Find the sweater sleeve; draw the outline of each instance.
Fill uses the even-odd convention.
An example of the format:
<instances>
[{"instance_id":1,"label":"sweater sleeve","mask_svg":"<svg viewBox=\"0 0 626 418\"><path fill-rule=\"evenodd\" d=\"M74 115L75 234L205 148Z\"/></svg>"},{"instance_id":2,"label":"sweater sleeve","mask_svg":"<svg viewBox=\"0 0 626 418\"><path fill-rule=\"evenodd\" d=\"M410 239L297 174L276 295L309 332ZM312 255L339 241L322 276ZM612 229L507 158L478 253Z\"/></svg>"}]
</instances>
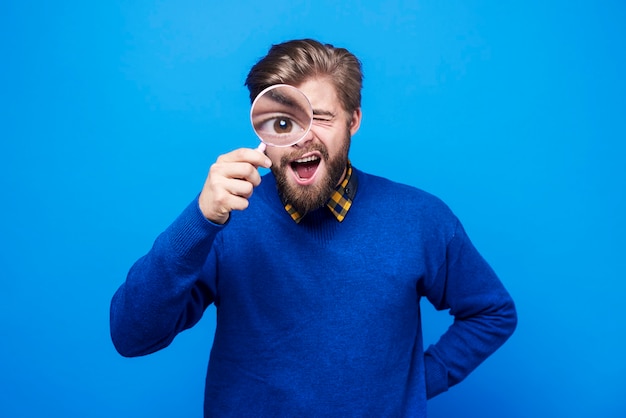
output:
<instances>
[{"instance_id":1,"label":"sweater sleeve","mask_svg":"<svg viewBox=\"0 0 626 418\"><path fill-rule=\"evenodd\" d=\"M517 323L517 316L513 300L494 272L473 246L458 220L455 233L446 248L445 259L431 281L426 283L425 295L438 310L449 309L454 318L453 323L436 344L430 346L425 353L425 364L427 397L431 398L460 382L481 363L501 346L512 335Z\"/></svg>"},{"instance_id":2,"label":"sweater sleeve","mask_svg":"<svg viewBox=\"0 0 626 418\"><path fill-rule=\"evenodd\" d=\"M199 208L197 197L166 230L157 237L151 250L131 267L126 279L113 296L110 309L110 328L112 340L119 353L128 357L148 354L168 346L178 333L194 325L201 317L207 306L214 301L215 289L204 275L215 276L215 267L211 268L211 257L215 257L212 248L215 237L223 226L214 224L204 218Z\"/></svg>"}]
</instances>

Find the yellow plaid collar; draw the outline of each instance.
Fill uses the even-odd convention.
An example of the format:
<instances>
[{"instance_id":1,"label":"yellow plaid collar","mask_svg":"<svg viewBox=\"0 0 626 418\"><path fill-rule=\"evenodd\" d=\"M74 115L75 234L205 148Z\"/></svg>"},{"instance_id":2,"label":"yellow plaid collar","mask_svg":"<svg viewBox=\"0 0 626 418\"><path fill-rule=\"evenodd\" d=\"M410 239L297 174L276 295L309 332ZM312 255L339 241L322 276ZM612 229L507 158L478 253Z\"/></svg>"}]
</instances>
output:
<instances>
[{"instance_id":1,"label":"yellow plaid collar","mask_svg":"<svg viewBox=\"0 0 626 418\"><path fill-rule=\"evenodd\" d=\"M339 222L343 221L352 205L356 192L358 184L358 180L356 175L353 175L353 171L350 161L348 164L345 178L337 187L326 204L328 208ZM298 223L303 219L305 215L299 213L291 204L287 203L285 209L296 223Z\"/></svg>"}]
</instances>

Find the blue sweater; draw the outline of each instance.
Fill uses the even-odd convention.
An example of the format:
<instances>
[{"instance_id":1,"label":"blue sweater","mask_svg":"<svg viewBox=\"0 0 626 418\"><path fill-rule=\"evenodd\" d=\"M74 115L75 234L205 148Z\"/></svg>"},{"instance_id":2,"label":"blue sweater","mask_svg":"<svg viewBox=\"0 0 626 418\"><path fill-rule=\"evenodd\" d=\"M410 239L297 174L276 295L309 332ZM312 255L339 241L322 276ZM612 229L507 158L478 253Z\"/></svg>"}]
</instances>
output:
<instances>
[{"instance_id":1,"label":"blue sweater","mask_svg":"<svg viewBox=\"0 0 626 418\"><path fill-rule=\"evenodd\" d=\"M232 213L226 226L215 225L203 217L196 200L157 238L151 251L136 262L111 302L111 334L117 350L127 357L147 354L168 346L178 333L194 325L211 303L217 308L217 325L207 373L205 396L205 416L388 416L426 417L426 400L462 380L509 337L517 324L514 303L495 274L475 249L455 216L442 201L420 190L355 170L360 185L350 212L342 223L336 221L326 207L308 214L300 224L296 224L281 205L272 174L265 175L245 211ZM438 309L449 309L455 322L436 344L423 351L419 302L424 296Z\"/></svg>"}]
</instances>

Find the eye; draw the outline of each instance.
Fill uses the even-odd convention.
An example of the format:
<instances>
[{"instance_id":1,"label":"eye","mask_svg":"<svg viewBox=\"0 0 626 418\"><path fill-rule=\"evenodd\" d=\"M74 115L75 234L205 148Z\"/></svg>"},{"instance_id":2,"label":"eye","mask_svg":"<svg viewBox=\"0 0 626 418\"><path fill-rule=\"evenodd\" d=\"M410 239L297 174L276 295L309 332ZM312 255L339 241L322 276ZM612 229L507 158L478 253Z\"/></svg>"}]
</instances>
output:
<instances>
[{"instance_id":1,"label":"eye","mask_svg":"<svg viewBox=\"0 0 626 418\"><path fill-rule=\"evenodd\" d=\"M331 125L335 119L335 115L330 112L324 111L320 111L316 113L314 111L313 122L319 125Z\"/></svg>"},{"instance_id":2,"label":"eye","mask_svg":"<svg viewBox=\"0 0 626 418\"><path fill-rule=\"evenodd\" d=\"M275 116L269 117L260 122L256 127L258 131L268 135L276 135L291 134L295 132L301 131L305 130L298 123L291 118L285 115L279 115Z\"/></svg>"},{"instance_id":3,"label":"eye","mask_svg":"<svg viewBox=\"0 0 626 418\"><path fill-rule=\"evenodd\" d=\"M317 122L325 123L329 123L332 122L332 119L327 117L314 117L313 120Z\"/></svg>"}]
</instances>

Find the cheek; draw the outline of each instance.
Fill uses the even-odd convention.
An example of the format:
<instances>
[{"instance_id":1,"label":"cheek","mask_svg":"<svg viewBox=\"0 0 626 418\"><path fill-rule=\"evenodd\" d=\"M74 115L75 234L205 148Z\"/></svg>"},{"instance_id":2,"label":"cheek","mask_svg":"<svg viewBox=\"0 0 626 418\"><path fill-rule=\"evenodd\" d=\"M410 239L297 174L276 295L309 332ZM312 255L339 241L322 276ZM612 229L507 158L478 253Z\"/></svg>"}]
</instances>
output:
<instances>
[{"instance_id":1,"label":"cheek","mask_svg":"<svg viewBox=\"0 0 626 418\"><path fill-rule=\"evenodd\" d=\"M350 140L350 134L347 130L343 132L337 132L333 135L332 140L327 141L325 144L327 146L329 154L332 156L337 156L337 155L345 152L346 145Z\"/></svg>"},{"instance_id":2,"label":"cheek","mask_svg":"<svg viewBox=\"0 0 626 418\"><path fill-rule=\"evenodd\" d=\"M271 158L275 155L278 150L278 148L274 146L266 144L265 148L263 152L265 154L269 157Z\"/></svg>"},{"instance_id":3,"label":"cheek","mask_svg":"<svg viewBox=\"0 0 626 418\"><path fill-rule=\"evenodd\" d=\"M281 153L280 148L272 147L273 146L268 146L265 151L266 156L269 157L272 162L273 165L279 164L283 153Z\"/></svg>"}]
</instances>

